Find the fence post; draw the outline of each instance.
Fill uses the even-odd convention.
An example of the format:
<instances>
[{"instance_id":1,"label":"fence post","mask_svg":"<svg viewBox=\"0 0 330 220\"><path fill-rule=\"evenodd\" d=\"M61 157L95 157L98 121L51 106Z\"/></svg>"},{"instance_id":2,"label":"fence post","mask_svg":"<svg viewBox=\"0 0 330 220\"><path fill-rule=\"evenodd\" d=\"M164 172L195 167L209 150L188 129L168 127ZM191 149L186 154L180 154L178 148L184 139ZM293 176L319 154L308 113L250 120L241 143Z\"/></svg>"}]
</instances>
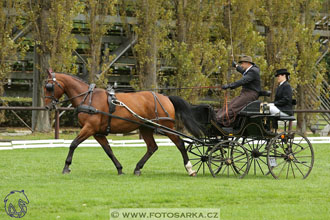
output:
<instances>
[{"instance_id":1,"label":"fence post","mask_svg":"<svg viewBox=\"0 0 330 220\"><path fill-rule=\"evenodd\" d=\"M59 128L60 130L59 125L59 119L60 121L59 116L59 110L56 109L55 112L55 139L59 139Z\"/></svg>"}]
</instances>

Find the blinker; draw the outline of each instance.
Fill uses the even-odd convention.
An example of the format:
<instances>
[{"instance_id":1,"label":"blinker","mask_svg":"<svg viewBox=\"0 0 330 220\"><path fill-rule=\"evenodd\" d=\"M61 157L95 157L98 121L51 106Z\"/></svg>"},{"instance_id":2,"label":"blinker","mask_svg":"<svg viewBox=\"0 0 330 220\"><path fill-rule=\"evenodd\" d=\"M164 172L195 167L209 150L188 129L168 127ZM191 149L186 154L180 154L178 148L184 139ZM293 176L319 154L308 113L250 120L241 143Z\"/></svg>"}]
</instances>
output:
<instances>
[{"instance_id":1,"label":"blinker","mask_svg":"<svg viewBox=\"0 0 330 220\"><path fill-rule=\"evenodd\" d=\"M51 92L54 91L54 84L50 83L47 83L45 87L47 91Z\"/></svg>"}]
</instances>

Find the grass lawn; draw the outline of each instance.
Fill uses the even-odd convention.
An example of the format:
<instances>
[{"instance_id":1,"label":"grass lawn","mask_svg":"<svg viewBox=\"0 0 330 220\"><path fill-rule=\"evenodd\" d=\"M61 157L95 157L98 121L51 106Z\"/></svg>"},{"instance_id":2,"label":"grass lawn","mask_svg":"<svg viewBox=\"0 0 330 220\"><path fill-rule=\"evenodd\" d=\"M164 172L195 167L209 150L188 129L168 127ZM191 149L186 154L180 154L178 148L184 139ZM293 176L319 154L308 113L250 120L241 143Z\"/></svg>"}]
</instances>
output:
<instances>
[{"instance_id":1,"label":"grass lawn","mask_svg":"<svg viewBox=\"0 0 330 220\"><path fill-rule=\"evenodd\" d=\"M175 147L160 147L142 170L142 176L137 177L132 174L137 162L145 152L146 148L113 148L114 152L124 168L126 175L118 176L115 167L101 148L77 148L73 159L72 172L68 175L62 175L61 173L68 150L67 148L18 150L0 151L0 197L2 201L11 190L24 190L30 201L27 214L22 219L73 219L109 219L109 208L221 208L221 219L329 219L330 213L330 147L326 144L314 145L315 157L314 167L309 177L305 180L298 179L292 180L276 180L270 176L260 176L248 175L243 179L230 178L226 177L214 178L209 174L193 178L188 176L183 166L181 155ZM3 202L0 206L0 219L13 219L6 215Z\"/></svg>"}]
</instances>

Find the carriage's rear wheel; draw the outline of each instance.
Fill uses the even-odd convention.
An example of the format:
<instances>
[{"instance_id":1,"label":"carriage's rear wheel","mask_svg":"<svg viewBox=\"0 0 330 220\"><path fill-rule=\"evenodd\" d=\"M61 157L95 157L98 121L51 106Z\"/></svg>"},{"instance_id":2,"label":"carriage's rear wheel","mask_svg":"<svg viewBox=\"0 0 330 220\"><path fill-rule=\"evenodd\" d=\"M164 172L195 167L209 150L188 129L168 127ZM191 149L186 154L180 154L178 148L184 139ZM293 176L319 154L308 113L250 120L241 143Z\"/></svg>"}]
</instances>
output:
<instances>
[{"instance_id":1,"label":"carriage's rear wheel","mask_svg":"<svg viewBox=\"0 0 330 220\"><path fill-rule=\"evenodd\" d=\"M305 179L310 173L313 167L314 161L314 152L311 144L307 138L303 135L299 133L295 132L283 132L272 139L268 146L267 155L267 162L269 171L275 179L282 178L301 178Z\"/></svg>"},{"instance_id":2,"label":"carriage's rear wheel","mask_svg":"<svg viewBox=\"0 0 330 220\"><path fill-rule=\"evenodd\" d=\"M267 157L267 150L266 146L270 143L269 139L265 139L261 140L249 138L244 138L241 143L245 147L249 154L250 166L248 172L250 174L259 175L263 175L267 174L268 170Z\"/></svg>"},{"instance_id":3,"label":"carriage's rear wheel","mask_svg":"<svg viewBox=\"0 0 330 220\"><path fill-rule=\"evenodd\" d=\"M211 174L215 177L219 175L235 176L239 178L243 178L247 174L249 167L249 157L248 152L239 142L235 141L226 140L219 143L213 147L209 154L209 159L208 163Z\"/></svg>"}]
</instances>

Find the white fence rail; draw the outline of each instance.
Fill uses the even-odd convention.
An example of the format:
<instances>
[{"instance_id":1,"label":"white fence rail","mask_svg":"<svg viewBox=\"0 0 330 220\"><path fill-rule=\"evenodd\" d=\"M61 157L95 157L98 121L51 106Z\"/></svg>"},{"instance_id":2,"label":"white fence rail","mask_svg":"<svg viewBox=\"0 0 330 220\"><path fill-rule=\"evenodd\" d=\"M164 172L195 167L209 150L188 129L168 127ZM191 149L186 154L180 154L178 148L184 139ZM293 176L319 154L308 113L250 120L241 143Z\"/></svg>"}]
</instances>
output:
<instances>
[{"instance_id":1,"label":"white fence rail","mask_svg":"<svg viewBox=\"0 0 330 220\"><path fill-rule=\"evenodd\" d=\"M73 140L55 139L50 139L48 140L23 140L7 142L0 142L0 150L26 149L41 148L53 148L64 147L68 148ZM143 140L114 140L108 139L109 143L111 147L145 147L146 145ZM309 141L313 144L330 144L330 137L308 137ZM86 140L78 146L80 147L101 147L96 140ZM156 139L157 146L174 146L173 142L168 139Z\"/></svg>"}]
</instances>

